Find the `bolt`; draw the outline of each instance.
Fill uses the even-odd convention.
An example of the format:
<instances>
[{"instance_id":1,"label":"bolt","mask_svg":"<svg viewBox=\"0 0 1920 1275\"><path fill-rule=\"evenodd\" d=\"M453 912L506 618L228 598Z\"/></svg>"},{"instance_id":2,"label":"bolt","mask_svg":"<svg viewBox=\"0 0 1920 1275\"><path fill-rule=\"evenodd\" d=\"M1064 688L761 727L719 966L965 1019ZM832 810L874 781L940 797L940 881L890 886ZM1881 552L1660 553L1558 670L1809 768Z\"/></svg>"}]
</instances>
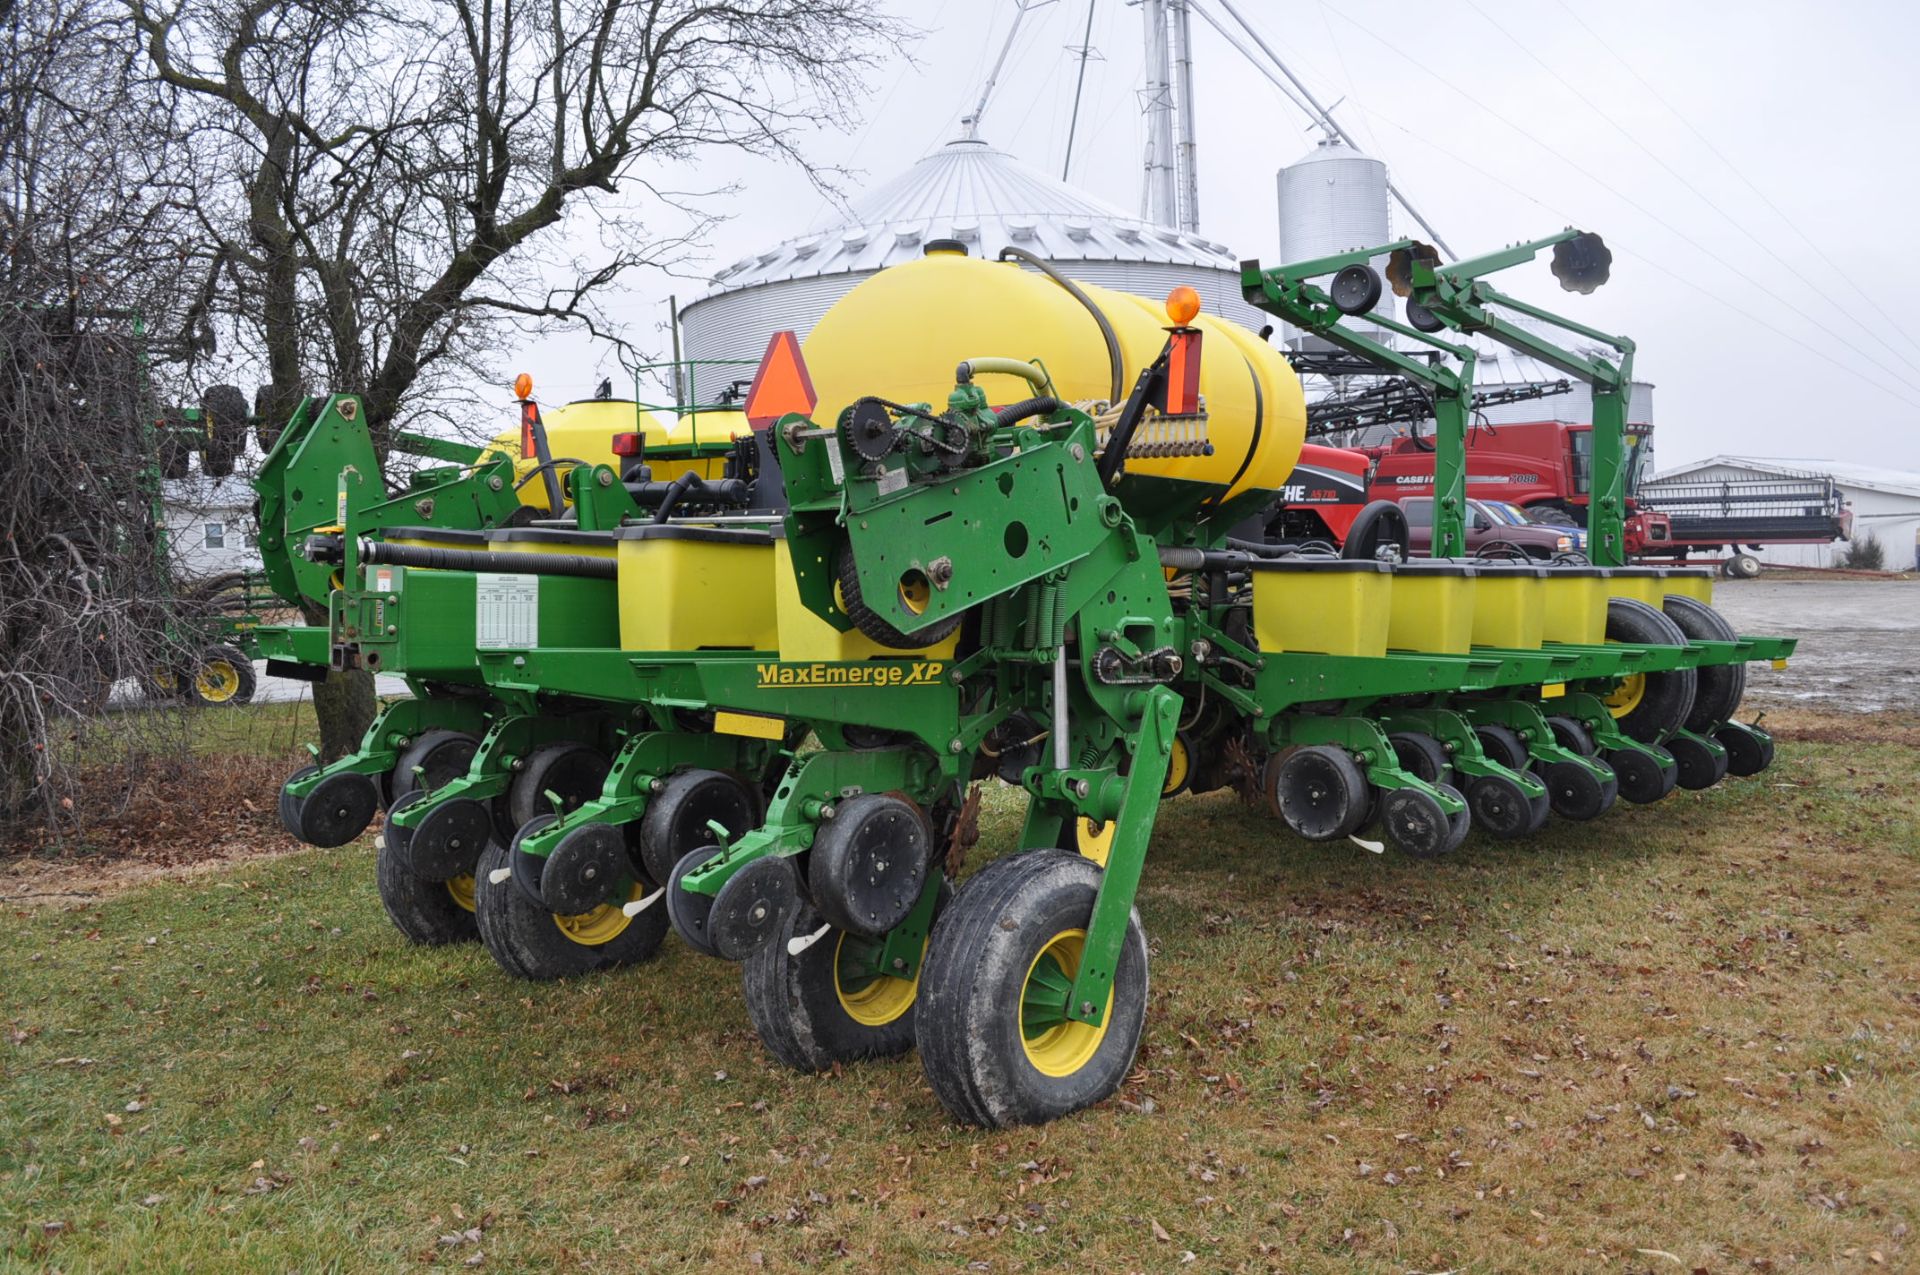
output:
<instances>
[{"instance_id":1,"label":"bolt","mask_svg":"<svg viewBox=\"0 0 1920 1275\"><path fill-rule=\"evenodd\" d=\"M602 487L607 487L611 485L613 476L610 470L600 470L596 476L597 484Z\"/></svg>"},{"instance_id":2,"label":"bolt","mask_svg":"<svg viewBox=\"0 0 1920 1275\"><path fill-rule=\"evenodd\" d=\"M956 737L950 741L948 746L949 752L956 755L961 753L964 747L963 742L960 738Z\"/></svg>"},{"instance_id":3,"label":"bolt","mask_svg":"<svg viewBox=\"0 0 1920 1275\"><path fill-rule=\"evenodd\" d=\"M891 963L892 968L899 970L903 970L907 967L904 958L894 957Z\"/></svg>"},{"instance_id":4,"label":"bolt","mask_svg":"<svg viewBox=\"0 0 1920 1275\"><path fill-rule=\"evenodd\" d=\"M498 476L493 476L488 480L488 485L491 490L497 492L503 489L503 480Z\"/></svg>"},{"instance_id":5,"label":"bolt","mask_svg":"<svg viewBox=\"0 0 1920 1275\"><path fill-rule=\"evenodd\" d=\"M1090 1015L1093 1011L1094 1006L1091 1001L1083 1001L1080 1003L1079 1010L1080 1014L1085 1015Z\"/></svg>"},{"instance_id":6,"label":"bolt","mask_svg":"<svg viewBox=\"0 0 1920 1275\"><path fill-rule=\"evenodd\" d=\"M397 634L397 626L393 624L386 625L386 633L389 635L393 635Z\"/></svg>"},{"instance_id":7,"label":"bolt","mask_svg":"<svg viewBox=\"0 0 1920 1275\"><path fill-rule=\"evenodd\" d=\"M526 660L524 656L515 656L512 662L514 667L523 669L526 665Z\"/></svg>"},{"instance_id":8,"label":"bolt","mask_svg":"<svg viewBox=\"0 0 1920 1275\"><path fill-rule=\"evenodd\" d=\"M1089 796L1090 790L1090 783L1085 779L1080 779L1072 782L1072 788L1076 796L1084 800Z\"/></svg>"},{"instance_id":9,"label":"bolt","mask_svg":"<svg viewBox=\"0 0 1920 1275\"><path fill-rule=\"evenodd\" d=\"M952 579L954 568L951 558L944 555L933 560L927 567L927 577L936 588L945 589Z\"/></svg>"},{"instance_id":10,"label":"bolt","mask_svg":"<svg viewBox=\"0 0 1920 1275\"><path fill-rule=\"evenodd\" d=\"M583 869L583 879L590 881L596 879L598 871L596 867L590 865Z\"/></svg>"}]
</instances>

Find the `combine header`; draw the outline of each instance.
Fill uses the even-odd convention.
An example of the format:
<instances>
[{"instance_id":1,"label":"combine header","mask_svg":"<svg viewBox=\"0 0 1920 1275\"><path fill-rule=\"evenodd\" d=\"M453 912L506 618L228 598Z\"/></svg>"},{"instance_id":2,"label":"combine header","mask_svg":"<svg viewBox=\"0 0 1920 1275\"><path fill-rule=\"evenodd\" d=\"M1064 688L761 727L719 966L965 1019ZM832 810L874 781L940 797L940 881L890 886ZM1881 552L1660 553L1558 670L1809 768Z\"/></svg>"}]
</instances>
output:
<instances>
[{"instance_id":1,"label":"combine header","mask_svg":"<svg viewBox=\"0 0 1920 1275\"><path fill-rule=\"evenodd\" d=\"M387 708L357 753L290 778L281 799L288 826L315 844L345 845L386 808L376 880L396 927L420 943L477 938L511 975L554 979L645 960L672 930L696 951L742 964L745 1011L773 1056L802 1069L917 1049L934 1092L956 1118L986 1126L1045 1121L1101 1101L1131 1069L1146 1018L1149 945L1134 905L1161 801L1246 779L1297 837L1325 841L1378 833L1407 855L1444 858L1477 826L1495 838L1531 836L1553 812L1575 821L1766 767L1772 741L1734 719L1748 661L1785 659L1791 639L1736 636L1712 609L1706 574L1618 567L1624 439L1617 412L1596 423L1595 565L1469 561L1461 556L1461 449L1473 361L1466 346L1409 325L1438 361L1406 359L1346 325L1383 286L1364 259L1408 244L1243 276L1252 303L1420 379L1442 405L1439 557L1408 561L1404 523L1370 508L1338 558L1247 539L1300 461L1306 409L1295 374L1269 345L1175 290L1164 306L935 244L927 257L867 279L824 316L805 345L776 336L718 474L628 431L558 443L527 392L523 439L387 494L352 448L357 401L342 395L304 405L269 466L290 578L328 603L328 628L263 635L297 658L403 674L415 697ZM1533 256L1531 245L1450 268L1413 255L1394 274L1432 328L1513 338L1491 307L1520 307L1480 277ZM1018 843L954 887L984 782L1021 788L1028 807ZM1632 346L1574 326L1622 351L1618 364L1540 351L1616 400ZM1590 282L1595 239L1549 240L1576 285Z\"/></svg>"}]
</instances>

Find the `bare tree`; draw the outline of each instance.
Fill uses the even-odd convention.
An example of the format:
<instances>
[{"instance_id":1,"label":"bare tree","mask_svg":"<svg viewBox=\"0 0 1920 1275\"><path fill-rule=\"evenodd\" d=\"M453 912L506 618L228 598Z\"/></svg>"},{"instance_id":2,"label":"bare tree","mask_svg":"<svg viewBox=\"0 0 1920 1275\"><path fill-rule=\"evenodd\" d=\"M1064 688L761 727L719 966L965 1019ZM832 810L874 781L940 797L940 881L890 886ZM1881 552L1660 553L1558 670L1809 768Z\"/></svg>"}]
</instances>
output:
<instances>
[{"instance_id":1,"label":"bare tree","mask_svg":"<svg viewBox=\"0 0 1920 1275\"><path fill-rule=\"evenodd\" d=\"M475 379L477 354L498 347L503 328L575 324L598 336L616 336L599 303L637 265L672 263L705 230L713 202L663 189L661 175L718 147L791 157L802 128L845 122L864 68L903 33L871 0L332 0L126 0L156 78L182 95L182 133L190 153L207 263L218 267L199 313L222 316L248 333L271 380L261 406L281 418L311 382L363 394L377 439ZM557 230L592 197L627 190L673 223L659 231L631 222L605 226L601 251L586 261L565 255ZM315 695L328 755L352 748L373 710L370 679L356 676Z\"/></svg>"},{"instance_id":2,"label":"bare tree","mask_svg":"<svg viewBox=\"0 0 1920 1275\"><path fill-rule=\"evenodd\" d=\"M58 825L71 806L79 745L133 767L170 723L164 714L133 717L88 741L77 737L120 679L146 679L173 666L174 597L155 517L160 478L152 430L160 366L192 354L195 341L179 339L183 305L205 276L175 248L182 220L148 137L167 128L166 106L132 75L133 35L123 12L107 0L49 0L27 7L0 2L6 56L0 62L0 277L6 282L0 324L0 467L9 485L0 505L0 825L38 817Z\"/></svg>"}]
</instances>

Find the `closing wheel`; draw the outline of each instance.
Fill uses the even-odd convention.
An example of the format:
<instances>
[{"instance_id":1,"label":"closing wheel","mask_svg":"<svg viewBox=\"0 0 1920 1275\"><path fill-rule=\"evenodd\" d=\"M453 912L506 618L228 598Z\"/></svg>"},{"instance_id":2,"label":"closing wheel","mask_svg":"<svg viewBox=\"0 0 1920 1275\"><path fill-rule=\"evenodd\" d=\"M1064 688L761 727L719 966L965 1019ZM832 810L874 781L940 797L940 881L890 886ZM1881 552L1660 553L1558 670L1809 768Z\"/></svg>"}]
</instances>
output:
<instances>
[{"instance_id":1,"label":"closing wheel","mask_svg":"<svg viewBox=\"0 0 1920 1275\"><path fill-rule=\"evenodd\" d=\"M850 544L844 542L835 553L834 562L837 599L854 627L877 644L895 649L912 650L930 646L943 640L959 628L963 615L955 614L907 632L899 628L886 616L868 606L863 599L858 574ZM931 587L919 572L910 572L900 583L895 606L889 612L917 616L924 612L931 598Z\"/></svg>"},{"instance_id":2,"label":"closing wheel","mask_svg":"<svg viewBox=\"0 0 1920 1275\"><path fill-rule=\"evenodd\" d=\"M376 882L383 907L395 927L410 942L423 945L437 945L478 940L479 934L475 910L475 878L470 874L446 880L427 880L411 870L407 860L407 838L392 835L399 830L390 828L379 840L376 864ZM410 802L422 799L417 792L404 799Z\"/></svg>"},{"instance_id":3,"label":"closing wheel","mask_svg":"<svg viewBox=\"0 0 1920 1275\"><path fill-rule=\"evenodd\" d=\"M202 653L189 684L189 690L195 702L205 706L236 706L250 703L256 688L256 676L251 662L244 653L232 646L223 644L211 647Z\"/></svg>"},{"instance_id":4,"label":"closing wheel","mask_svg":"<svg viewBox=\"0 0 1920 1275\"><path fill-rule=\"evenodd\" d=\"M1489 760L1510 770L1523 771L1529 767L1529 754L1525 743L1514 729L1498 724L1483 724L1473 728L1483 751Z\"/></svg>"},{"instance_id":5,"label":"closing wheel","mask_svg":"<svg viewBox=\"0 0 1920 1275\"><path fill-rule=\"evenodd\" d=\"M1451 783L1453 774L1450 757L1443 745L1433 736L1418 732L1393 732L1388 737L1400 768L1430 784Z\"/></svg>"},{"instance_id":6,"label":"closing wheel","mask_svg":"<svg viewBox=\"0 0 1920 1275\"><path fill-rule=\"evenodd\" d=\"M1618 792L1618 780L1609 772L1604 779L1593 772L1589 765L1567 761L1549 763L1542 777L1547 787L1553 812L1568 820L1587 821L1598 817L1610 809Z\"/></svg>"},{"instance_id":7,"label":"closing wheel","mask_svg":"<svg viewBox=\"0 0 1920 1275\"><path fill-rule=\"evenodd\" d=\"M1270 806L1296 835L1315 841L1335 840L1349 835L1359 828L1369 808L1369 786L1358 764L1341 748L1316 744L1275 754L1268 764L1264 778Z\"/></svg>"},{"instance_id":8,"label":"closing wheel","mask_svg":"<svg viewBox=\"0 0 1920 1275\"><path fill-rule=\"evenodd\" d=\"M1624 734L1643 743L1661 744L1686 722L1692 710L1697 686L1696 669L1680 669L1631 674L1623 678L1603 701ZM1662 612L1634 599L1614 598L1608 604L1606 635L1607 641L1643 645L1686 646L1688 636Z\"/></svg>"},{"instance_id":9,"label":"closing wheel","mask_svg":"<svg viewBox=\"0 0 1920 1275\"><path fill-rule=\"evenodd\" d=\"M1137 913L1130 914L1103 1017L1097 1025L1066 1017L1062 1000L1078 974L1102 871L1080 856L1057 850L1034 850L990 863L968 882L936 925L922 971L915 1035L928 1083L947 1110L962 1121L989 1127L1042 1123L1094 1105L1114 1093L1126 1078L1138 1049L1146 1013L1148 960L1146 940Z\"/></svg>"},{"instance_id":10,"label":"closing wheel","mask_svg":"<svg viewBox=\"0 0 1920 1275\"><path fill-rule=\"evenodd\" d=\"M1489 774L1470 778L1465 792L1474 825L1498 839L1514 839L1531 835L1542 827L1550 811L1550 798L1545 794L1531 799L1517 780L1510 776Z\"/></svg>"},{"instance_id":11,"label":"closing wheel","mask_svg":"<svg viewBox=\"0 0 1920 1275\"><path fill-rule=\"evenodd\" d=\"M729 878L715 897L707 919L706 932L716 954L727 960L745 961L772 940L789 916L801 910L799 883L791 858L769 857L754 861Z\"/></svg>"},{"instance_id":12,"label":"closing wheel","mask_svg":"<svg viewBox=\"0 0 1920 1275\"><path fill-rule=\"evenodd\" d=\"M1664 798L1677 784L1679 772L1671 755L1658 745L1653 745L1657 756L1635 749L1608 750L1604 758L1615 771L1621 796L1636 804L1649 804Z\"/></svg>"},{"instance_id":13,"label":"closing wheel","mask_svg":"<svg viewBox=\"0 0 1920 1275\"><path fill-rule=\"evenodd\" d=\"M651 880L665 883L688 852L713 845L715 838L708 821L720 823L731 842L759 823L761 806L756 795L739 778L719 770L691 769L671 775L649 803L639 828L639 850L643 869Z\"/></svg>"},{"instance_id":14,"label":"closing wheel","mask_svg":"<svg viewBox=\"0 0 1920 1275\"><path fill-rule=\"evenodd\" d=\"M1774 759L1775 747L1772 737L1766 732L1728 725L1715 732L1714 739L1727 751L1728 773L1742 777L1756 775L1767 769Z\"/></svg>"},{"instance_id":15,"label":"closing wheel","mask_svg":"<svg viewBox=\"0 0 1920 1275\"><path fill-rule=\"evenodd\" d=\"M475 913L481 940L497 963L511 975L539 982L570 977L643 961L654 955L666 935L667 919L657 905L629 918L620 904L643 896L639 882L630 887L629 898L606 903L579 915L559 915L513 886L512 879L494 883L493 874L514 864L508 848L490 843L475 872Z\"/></svg>"},{"instance_id":16,"label":"closing wheel","mask_svg":"<svg viewBox=\"0 0 1920 1275\"><path fill-rule=\"evenodd\" d=\"M1188 790L1193 776L1195 755L1192 737L1183 731L1177 733L1170 750L1167 774L1163 783L1162 798L1170 798Z\"/></svg>"},{"instance_id":17,"label":"closing wheel","mask_svg":"<svg viewBox=\"0 0 1920 1275\"><path fill-rule=\"evenodd\" d=\"M912 1048L920 977L900 978L874 972L881 942L830 929L819 935L824 922L811 908L797 907L782 915L772 937L743 962L743 983L748 1014L768 1052L785 1065L800 1071L824 1071L841 1062L897 1056ZM943 907L949 892L943 883L939 907Z\"/></svg>"},{"instance_id":18,"label":"closing wheel","mask_svg":"<svg viewBox=\"0 0 1920 1275\"><path fill-rule=\"evenodd\" d=\"M277 810L282 827L291 835L297 838L302 836L299 819L299 811L302 799L296 798L287 790L289 786L318 773L320 767L312 764L299 768L288 777L278 795Z\"/></svg>"},{"instance_id":19,"label":"closing wheel","mask_svg":"<svg viewBox=\"0 0 1920 1275\"><path fill-rule=\"evenodd\" d=\"M516 828L538 815L556 813L553 798L559 798L559 814L564 816L600 794L611 763L604 753L586 744L564 740L535 747L514 775L507 792L508 816Z\"/></svg>"},{"instance_id":20,"label":"closing wheel","mask_svg":"<svg viewBox=\"0 0 1920 1275\"><path fill-rule=\"evenodd\" d=\"M410 832L401 835L403 858L415 875L430 881L442 882L471 874L493 831L492 819L485 804L477 800L456 798L436 803ZM395 808L430 799L428 794L417 789L397 800ZM389 840L403 831L389 824Z\"/></svg>"},{"instance_id":21,"label":"closing wheel","mask_svg":"<svg viewBox=\"0 0 1920 1275\"><path fill-rule=\"evenodd\" d=\"M1673 737L1665 744L1678 766L1678 783L1680 787L1696 791L1710 788L1726 776L1730 768L1728 755L1723 751L1717 752L1692 736L1681 734Z\"/></svg>"},{"instance_id":22,"label":"closing wheel","mask_svg":"<svg viewBox=\"0 0 1920 1275\"><path fill-rule=\"evenodd\" d=\"M1702 736L1709 735L1731 719L1744 696L1746 685L1746 666L1743 661L1729 664L1704 665L1696 669L1696 693L1693 706L1684 723L1686 729ZM1672 595L1665 598L1663 614L1690 638L1712 641L1737 641L1737 631L1714 608L1689 597Z\"/></svg>"},{"instance_id":23,"label":"closing wheel","mask_svg":"<svg viewBox=\"0 0 1920 1275\"><path fill-rule=\"evenodd\" d=\"M1592 757L1598 755L1598 748L1585 724L1572 717L1555 715L1545 719L1557 744L1581 756Z\"/></svg>"},{"instance_id":24,"label":"closing wheel","mask_svg":"<svg viewBox=\"0 0 1920 1275\"><path fill-rule=\"evenodd\" d=\"M716 901L714 896L699 894L687 890L682 883L685 876L700 867L720 852L720 846L708 845L690 850L669 872L665 895L666 910L673 929L688 945L705 955L718 957L719 953L712 943L708 923Z\"/></svg>"},{"instance_id":25,"label":"closing wheel","mask_svg":"<svg viewBox=\"0 0 1920 1275\"><path fill-rule=\"evenodd\" d=\"M297 805L298 838L316 847L331 848L346 845L367 830L378 808L379 792L373 780L365 775L340 771L325 778Z\"/></svg>"},{"instance_id":26,"label":"closing wheel","mask_svg":"<svg viewBox=\"0 0 1920 1275\"><path fill-rule=\"evenodd\" d=\"M822 821L809 854L808 886L815 908L834 927L870 937L884 935L905 920L924 888L930 857L930 834L922 815L911 803L893 794L867 793L838 802L830 820Z\"/></svg>"},{"instance_id":27,"label":"closing wheel","mask_svg":"<svg viewBox=\"0 0 1920 1275\"><path fill-rule=\"evenodd\" d=\"M1417 789L1406 788L1388 790L1383 797L1381 818L1386 835L1401 852L1417 858L1437 858L1456 850L1467 835L1471 820L1466 810L1451 816L1434 797ZM1435 785L1453 796L1460 795L1448 785Z\"/></svg>"}]
</instances>

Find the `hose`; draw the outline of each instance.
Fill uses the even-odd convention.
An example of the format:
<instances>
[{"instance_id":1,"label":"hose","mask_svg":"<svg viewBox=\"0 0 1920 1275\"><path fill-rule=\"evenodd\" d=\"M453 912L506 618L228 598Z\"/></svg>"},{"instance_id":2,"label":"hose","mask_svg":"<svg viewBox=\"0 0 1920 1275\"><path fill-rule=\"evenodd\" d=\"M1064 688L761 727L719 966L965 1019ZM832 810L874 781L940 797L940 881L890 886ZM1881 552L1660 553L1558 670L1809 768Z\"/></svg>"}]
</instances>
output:
<instances>
[{"instance_id":1,"label":"hose","mask_svg":"<svg viewBox=\"0 0 1920 1275\"><path fill-rule=\"evenodd\" d=\"M1051 396L1038 396L1012 404L997 411L994 418L995 427L1005 428L1032 417L1049 415L1060 410L1063 406L1060 400Z\"/></svg>"},{"instance_id":2,"label":"hose","mask_svg":"<svg viewBox=\"0 0 1920 1275\"><path fill-rule=\"evenodd\" d=\"M617 564L615 559L576 554L521 553L459 549L417 545L401 545L367 539L360 542L360 558L365 563L465 571L564 576L612 580L616 578Z\"/></svg>"},{"instance_id":3,"label":"hose","mask_svg":"<svg viewBox=\"0 0 1920 1275\"><path fill-rule=\"evenodd\" d=\"M1018 260L1034 267L1064 289L1088 311L1098 325L1109 356L1111 377L1110 401L1117 403L1123 396L1125 385L1125 363L1117 336L1103 312L1079 286L1064 276L1048 260L1008 244L999 253L999 260Z\"/></svg>"}]
</instances>

